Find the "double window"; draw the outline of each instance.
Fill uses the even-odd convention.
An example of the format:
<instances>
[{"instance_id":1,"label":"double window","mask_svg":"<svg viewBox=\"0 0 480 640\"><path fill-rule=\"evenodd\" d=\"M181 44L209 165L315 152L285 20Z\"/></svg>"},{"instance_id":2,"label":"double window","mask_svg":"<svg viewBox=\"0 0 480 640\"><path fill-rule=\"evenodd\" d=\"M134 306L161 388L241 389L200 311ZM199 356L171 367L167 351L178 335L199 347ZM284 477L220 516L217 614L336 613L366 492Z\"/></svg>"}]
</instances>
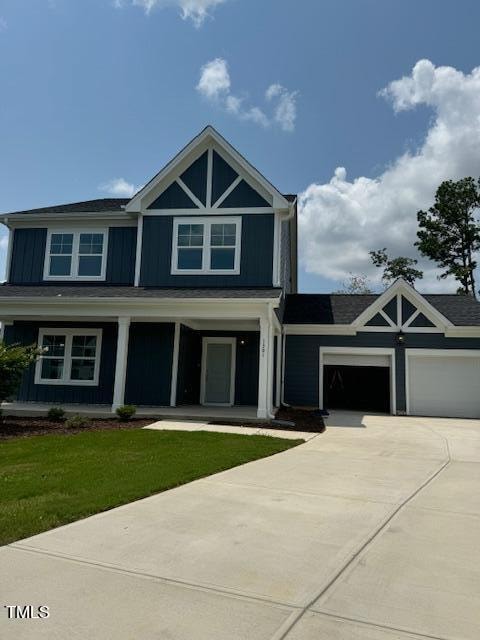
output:
<instances>
[{"instance_id":1,"label":"double window","mask_svg":"<svg viewBox=\"0 0 480 640\"><path fill-rule=\"evenodd\" d=\"M236 217L218 218L220 217L204 218L178 218L174 220L172 258L172 274L240 274L241 217Z\"/></svg>"},{"instance_id":2,"label":"double window","mask_svg":"<svg viewBox=\"0 0 480 640\"><path fill-rule=\"evenodd\" d=\"M98 385L99 368L100 364L101 338L102 333L100 329L39 329L39 346L42 350L42 354L36 365L35 382L40 384Z\"/></svg>"},{"instance_id":3,"label":"double window","mask_svg":"<svg viewBox=\"0 0 480 640\"><path fill-rule=\"evenodd\" d=\"M106 246L107 234L106 230L93 230L89 231L77 230L60 231L50 230L48 234L44 278L49 279L63 279L100 280L105 278L106 258Z\"/></svg>"}]
</instances>

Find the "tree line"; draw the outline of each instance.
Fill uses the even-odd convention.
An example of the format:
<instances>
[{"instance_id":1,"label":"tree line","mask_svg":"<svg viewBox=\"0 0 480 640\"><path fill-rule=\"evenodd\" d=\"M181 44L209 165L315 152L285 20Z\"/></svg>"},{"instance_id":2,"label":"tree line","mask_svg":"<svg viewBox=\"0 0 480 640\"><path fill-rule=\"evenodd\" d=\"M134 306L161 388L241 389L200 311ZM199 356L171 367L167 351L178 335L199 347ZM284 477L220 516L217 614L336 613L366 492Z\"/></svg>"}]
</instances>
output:
<instances>
[{"instance_id":1,"label":"tree line","mask_svg":"<svg viewBox=\"0 0 480 640\"><path fill-rule=\"evenodd\" d=\"M436 192L434 204L426 211L421 210L417 212L418 228L416 246L421 255L433 261L442 271L438 278L443 279L451 276L459 283L458 294L469 295L477 299L475 272L477 265L474 255L480 248L480 222L478 218L478 212L480 205L480 182L470 176L457 181L448 180L441 183ZM418 261L413 258L401 256L391 258L386 247L368 252L375 267L383 268L382 281L386 287L400 276L412 285L423 277L423 272L417 268ZM364 275L351 274L350 278L343 284L342 293L372 293L367 279Z\"/></svg>"}]
</instances>

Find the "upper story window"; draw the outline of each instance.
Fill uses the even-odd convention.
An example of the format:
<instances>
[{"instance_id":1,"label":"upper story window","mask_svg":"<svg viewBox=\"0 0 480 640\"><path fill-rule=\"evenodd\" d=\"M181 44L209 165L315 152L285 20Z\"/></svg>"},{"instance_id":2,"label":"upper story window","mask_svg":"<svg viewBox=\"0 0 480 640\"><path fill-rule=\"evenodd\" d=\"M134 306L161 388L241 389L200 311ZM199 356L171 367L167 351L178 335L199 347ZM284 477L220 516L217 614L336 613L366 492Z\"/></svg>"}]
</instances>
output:
<instances>
[{"instance_id":1,"label":"upper story window","mask_svg":"<svg viewBox=\"0 0 480 640\"><path fill-rule=\"evenodd\" d=\"M45 260L44 279L56 279L101 280L105 279L107 230L94 230L73 230L63 231L49 230L47 241L47 248Z\"/></svg>"},{"instance_id":2,"label":"upper story window","mask_svg":"<svg viewBox=\"0 0 480 640\"><path fill-rule=\"evenodd\" d=\"M39 329L39 346L42 350L42 355L36 363L35 384L98 385L102 331L98 329L83 329Z\"/></svg>"},{"instance_id":3,"label":"upper story window","mask_svg":"<svg viewBox=\"0 0 480 640\"><path fill-rule=\"evenodd\" d=\"M207 218L196 217L192 218L178 218L174 219L171 274L229 274L234 275L240 273L241 227L241 217L219 217L215 216Z\"/></svg>"}]
</instances>

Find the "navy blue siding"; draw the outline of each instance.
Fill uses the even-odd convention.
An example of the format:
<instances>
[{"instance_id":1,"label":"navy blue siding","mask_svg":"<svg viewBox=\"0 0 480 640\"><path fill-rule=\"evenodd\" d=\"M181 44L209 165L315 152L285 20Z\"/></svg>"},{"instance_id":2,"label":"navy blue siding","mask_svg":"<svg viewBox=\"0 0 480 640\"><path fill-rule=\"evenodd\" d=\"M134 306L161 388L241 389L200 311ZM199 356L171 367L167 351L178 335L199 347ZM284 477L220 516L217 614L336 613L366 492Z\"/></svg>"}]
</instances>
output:
<instances>
[{"instance_id":1,"label":"navy blue siding","mask_svg":"<svg viewBox=\"0 0 480 640\"><path fill-rule=\"evenodd\" d=\"M106 282L110 284L123 285L129 285L134 283L135 267L137 227L112 227L109 229L108 244L108 251L106 275Z\"/></svg>"},{"instance_id":2,"label":"navy blue siding","mask_svg":"<svg viewBox=\"0 0 480 640\"><path fill-rule=\"evenodd\" d=\"M47 228L35 228L33 229L16 229L14 233L11 268L9 280L10 284L38 284L44 281L43 276L47 234ZM110 284L126 285L134 283L136 247L136 227L110 227L109 232L106 277L106 282Z\"/></svg>"},{"instance_id":3,"label":"navy blue siding","mask_svg":"<svg viewBox=\"0 0 480 640\"><path fill-rule=\"evenodd\" d=\"M202 338L207 336L220 337L236 337L236 363L234 405L257 405L258 397L259 351L259 332L205 331L194 331L182 326L180 341L177 398L177 404L197 404L200 399L200 387L202 344Z\"/></svg>"},{"instance_id":4,"label":"navy blue siding","mask_svg":"<svg viewBox=\"0 0 480 640\"><path fill-rule=\"evenodd\" d=\"M14 232L13 241L12 256L9 282L13 284L37 284L43 282L43 276L47 230L44 228L33 228L29 229L16 229Z\"/></svg>"},{"instance_id":5,"label":"navy blue siding","mask_svg":"<svg viewBox=\"0 0 480 640\"><path fill-rule=\"evenodd\" d=\"M480 338L445 338L444 334L426 333L405 333L405 346L397 346L396 341L396 333L374 333L366 332L351 336L298 336L290 335L286 337L284 398L287 403L298 406L319 406L319 350L321 346L395 348L396 376L396 397L397 411L403 412L406 408L405 391L405 348L452 349L480 349Z\"/></svg>"},{"instance_id":6,"label":"navy blue siding","mask_svg":"<svg viewBox=\"0 0 480 640\"><path fill-rule=\"evenodd\" d=\"M247 207L267 207L272 206L265 199L244 180L242 180L228 196L223 201L219 206L222 208Z\"/></svg>"},{"instance_id":7,"label":"navy blue siding","mask_svg":"<svg viewBox=\"0 0 480 640\"><path fill-rule=\"evenodd\" d=\"M91 323L77 322L73 323L59 322L15 322L12 326L5 326L5 340L8 344L17 343L26 345L37 344L39 327L77 328L86 327L102 329L102 345L99 378L98 386L55 385L39 384L34 384L34 377L35 367L33 366L25 373L17 395L18 401L26 401L67 404L73 403L84 404L111 404L113 399L114 376L116 355L117 325L113 323Z\"/></svg>"},{"instance_id":8,"label":"navy blue siding","mask_svg":"<svg viewBox=\"0 0 480 640\"><path fill-rule=\"evenodd\" d=\"M187 287L217 287L272 286L273 246L273 239L274 219L273 214L242 215L241 267L239 275L171 275L172 234L173 230L173 216L145 216L143 226L143 248L140 284L144 286Z\"/></svg>"},{"instance_id":9,"label":"navy blue siding","mask_svg":"<svg viewBox=\"0 0 480 640\"><path fill-rule=\"evenodd\" d=\"M224 161L222 157L214 150L213 152L212 191L212 203L215 203L218 199L234 181L239 176L230 165Z\"/></svg>"},{"instance_id":10,"label":"navy blue siding","mask_svg":"<svg viewBox=\"0 0 480 640\"><path fill-rule=\"evenodd\" d=\"M207 169L208 159L208 153L207 151L188 167L180 177L185 184L196 197L206 206Z\"/></svg>"},{"instance_id":11,"label":"navy blue siding","mask_svg":"<svg viewBox=\"0 0 480 640\"><path fill-rule=\"evenodd\" d=\"M200 381L201 363L202 345L201 334L181 324L181 329L179 347L179 354L177 384L177 405L185 405L198 404L200 400Z\"/></svg>"},{"instance_id":12,"label":"navy blue siding","mask_svg":"<svg viewBox=\"0 0 480 640\"><path fill-rule=\"evenodd\" d=\"M132 323L130 327L129 345L125 399L127 403L142 405L168 406L170 402L171 376L173 352L174 325L170 323Z\"/></svg>"},{"instance_id":13,"label":"navy blue siding","mask_svg":"<svg viewBox=\"0 0 480 640\"><path fill-rule=\"evenodd\" d=\"M149 205L148 209L181 209L190 208L194 209L198 207L189 197L186 193L179 185L177 182L173 182L153 203Z\"/></svg>"},{"instance_id":14,"label":"navy blue siding","mask_svg":"<svg viewBox=\"0 0 480 640\"><path fill-rule=\"evenodd\" d=\"M397 298L395 295L383 308L383 310L392 321L396 324L397 322Z\"/></svg>"}]
</instances>

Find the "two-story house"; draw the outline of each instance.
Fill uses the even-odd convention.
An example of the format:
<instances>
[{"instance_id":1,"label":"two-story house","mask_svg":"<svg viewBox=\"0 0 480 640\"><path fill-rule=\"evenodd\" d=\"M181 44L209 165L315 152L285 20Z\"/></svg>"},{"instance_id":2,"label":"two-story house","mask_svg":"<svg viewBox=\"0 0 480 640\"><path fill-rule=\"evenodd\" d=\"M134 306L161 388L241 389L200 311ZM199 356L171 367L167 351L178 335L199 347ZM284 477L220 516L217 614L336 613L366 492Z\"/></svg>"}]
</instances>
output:
<instances>
[{"instance_id":1,"label":"two-story house","mask_svg":"<svg viewBox=\"0 0 480 640\"><path fill-rule=\"evenodd\" d=\"M176 411L193 416L221 407L223 414L262 419L272 416L282 401L298 406L351 409L399 414L480 417L480 304L470 297L455 295L422 295L401 279L380 295L297 294L297 197L282 194L214 129L208 126L131 199L96 200L4 214L0 219L10 230L6 282L0 288L0 319L6 343L38 344L44 350L41 358L25 375L17 397L17 407L76 406L78 411L91 404L106 412L126 403L155 408L156 413Z\"/></svg>"},{"instance_id":2,"label":"two-story house","mask_svg":"<svg viewBox=\"0 0 480 640\"><path fill-rule=\"evenodd\" d=\"M125 403L150 406L205 405L255 407L252 416L266 418L280 402L280 306L284 293L296 290L296 197L281 194L213 128L208 126L131 199L97 200L6 214L0 219L11 229L6 282L0 294L0 314L6 342L37 343L46 351L36 367L25 376L17 400L43 403L121 405Z\"/></svg>"}]
</instances>

